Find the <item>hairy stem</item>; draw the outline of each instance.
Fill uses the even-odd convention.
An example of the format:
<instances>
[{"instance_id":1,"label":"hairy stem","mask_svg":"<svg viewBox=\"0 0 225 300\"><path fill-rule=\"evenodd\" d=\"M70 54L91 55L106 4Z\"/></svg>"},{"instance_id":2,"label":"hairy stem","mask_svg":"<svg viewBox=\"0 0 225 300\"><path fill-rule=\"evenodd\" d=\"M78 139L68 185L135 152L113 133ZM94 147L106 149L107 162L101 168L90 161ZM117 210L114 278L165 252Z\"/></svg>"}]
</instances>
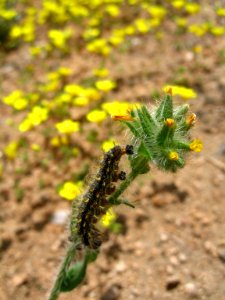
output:
<instances>
[{"instance_id":1,"label":"hairy stem","mask_svg":"<svg viewBox=\"0 0 225 300\"><path fill-rule=\"evenodd\" d=\"M60 295L60 290L63 280L70 265L72 261L75 256L77 247L79 243L80 242L70 244L66 254L61 265L55 281L49 297L48 300L54 300L58 299L59 293Z\"/></svg>"},{"instance_id":2,"label":"hairy stem","mask_svg":"<svg viewBox=\"0 0 225 300\"><path fill-rule=\"evenodd\" d=\"M118 204L117 202L118 198L127 188L135 179L138 175L143 174L143 172L146 173L146 160L144 159L140 159L135 162L132 167L132 171L130 173L127 177L125 181L121 184L109 199L109 203L110 202L113 204Z\"/></svg>"},{"instance_id":3,"label":"hairy stem","mask_svg":"<svg viewBox=\"0 0 225 300\"><path fill-rule=\"evenodd\" d=\"M60 268L56 279L50 295L48 299L49 300L57 300L61 290L62 283L65 277L70 265L76 254L76 250L78 245L81 243L78 239L77 241L73 242L69 247ZM118 198L126 189L137 176L141 174L146 173L146 160L144 159L140 159L138 160L134 160L132 163L132 170L125 181L124 181L109 199L109 201L113 204L119 204L118 202ZM87 260L87 264L90 263Z\"/></svg>"}]
</instances>

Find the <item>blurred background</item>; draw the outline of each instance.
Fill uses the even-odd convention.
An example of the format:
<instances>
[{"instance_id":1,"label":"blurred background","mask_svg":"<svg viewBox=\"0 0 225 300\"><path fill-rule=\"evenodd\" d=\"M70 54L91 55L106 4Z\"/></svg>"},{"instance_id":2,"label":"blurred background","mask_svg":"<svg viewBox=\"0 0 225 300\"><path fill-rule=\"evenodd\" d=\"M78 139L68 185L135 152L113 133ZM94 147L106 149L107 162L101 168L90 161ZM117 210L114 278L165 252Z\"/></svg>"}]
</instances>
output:
<instances>
[{"instance_id":1,"label":"blurred background","mask_svg":"<svg viewBox=\"0 0 225 300\"><path fill-rule=\"evenodd\" d=\"M204 147L202 153L191 155L184 169L175 174L162 173L153 167L151 173L141 177L129 189L125 195L137 208L121 206L110 212L110 217L99 224L107 237L96 262L89 267L87 277L83 285L69 294L62 295L59 299L125 300L129 299L176 300L196 299L225 300L225 218L224 214L225 144L224 136L225 124L224 96L225 90L225 1L151 0L20 0L0 0L0 223L0 300L44 299L50 288L67 245L68 234L67 225L72 200L84 190L95 171L102 154L117 143L123 145L130 143L130 136L120 123L111 120L111 115L122 115L137 102L152 106L162 98L166 86L172 86L175 104L187 103L198 118L192 135L203 141ZM127 163L123 161L120 168L127 170Z\"/></svg>"}]
</instances>

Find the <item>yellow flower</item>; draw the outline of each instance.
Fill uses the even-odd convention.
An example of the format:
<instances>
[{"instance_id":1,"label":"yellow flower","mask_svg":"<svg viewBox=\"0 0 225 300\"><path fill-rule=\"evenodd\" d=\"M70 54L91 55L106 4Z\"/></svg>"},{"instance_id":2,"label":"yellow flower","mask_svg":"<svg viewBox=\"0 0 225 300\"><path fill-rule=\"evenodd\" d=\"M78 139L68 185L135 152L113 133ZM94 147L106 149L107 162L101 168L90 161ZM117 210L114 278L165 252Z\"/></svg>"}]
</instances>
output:
<instances>
[{"instance_id":1,"label":"yellow flower","mask_svg":"<svg viewBox=\"0 0 225 300\"><path fill-rule=\"evenodd\" d=\"M32 143L31 145L31 149L36 152L40 151L41 149L40 145L36 144L37 143Z\"/></svg>"},{"instance_id":2,"label":"yellow flower","mask_svg":"<svg viewBox=\"0 0 225 300\"><path fill-rule=\"evenodd\" d=\"M29 119L33 126L36 126L40 124L46 120L47 120L48 116L48 109L40 106L34 106L32 110L28 115L27 118Z\"/></svg>"},{"instance_id":3,"label":"yellow flower","mask_svg":"<svg viewBox=\"0 0 225 300\"><path fill-rule=\"evenodd\" d=\"M21 37L23 33L22 27L18 25L14 25L11 29L10 33L10 37L13 39L17 39Z\"/></svg>"},{"instance_id":4,"label":"yellow flower","mask_svg":"<svg viewBox=\"0 0 225 300\"><path fill-rule=\"evenodd\" d=\"M166 14L166 9L164 7L155 5L150 5L146 7L146 9L151 15L153 17L160 19L164 18Z\"/></svg>"},{"instance_id":5,"label":"yellow flower","mask_svg":"<svg viewBox=\"0 0 225 300\"><path fill-rule=\"evenodd\" d=\"M18 99L14 102L13 107L17 110L22 110L27 107L28 103L28 100L24 98L20 98L22 99Z\"/></svg>"},{"instance_id":6,"label":"yellow flower","mask_svg":"<svg viewBox=\"0 0 225 300\"><path fill-rule=\"evenodd\" d=\"M82 93L84 89L83 88L82 86L74 84L68 84L70 85L66 85L64 89L66 93L67 93L73 96L77 96Z\"/></svg>"},{"instance_id":7,"label":"yellow flower","mask_svg":"<svg viewBox=\"0 0 225 300\"><path fill-rule=\"evenodd\" d=\"M192 141L189 146L191 148L189 149L195 152L201 152L203 148L203 145L201 140L197 139L196 139Z\"/></svg>"},{"instance_id":8,"label":"yellow flower","mask_svg":"<svg viewBox=\"0 0 225 300\"><path fill-rule=\"evenodd\" d=\"M63 198L67 199L68 200L72 200L74 199L81 194L82 190L82 186L83 186L82 182L80 181L76 183L75 183L71 181L66 181L68 182L65 182L61 189L59 191L59 195Z\"/></svg>"},{"instance_id":9,"label":"yellow flower","mask_svg":"<svg viewBox=\"0 0 225 300\"><path fill-rule=\"evenodd\" d=\"M193 47L193 51L196 53L201 53L203 49L204 48L200 45L196 45Z\"/></svg>"},{"instance_id":10,"label":"yellow flower","mask_svg":"<svg viewBox=\"0 0 225 300\"><path fill-rule=\"evenodd\" d=\"M29 48L29 51L32 56L37 57L42 53L43 48L39 46L33 46Z\"/></svg>"},{"instance_id":11,"label":"yellow flower","mask_svg":"<svg viewBox=\"0 0 225 300\"><path fill-rule=\"evenodd\" d=\"M115 35L111 35L108 40L109 40L109 41L112 45L117 46L121 44L124 40L124 37L122 36Z\"/></svg>"},{"instance_id":12,"label":"yellow flower","mask_svg":"<svg viewBox=\"0 0 225 300\"><path fill-rule=\"evenodd\" d=\"M4 149L4 154L5 154L7 158L12 160L16 157L18 148L19 147L19 143L17 141L13 141L9 143Z\"/></svg>"},{"instance_id":13,"label":"yellow flower","mask_svg":"<svg viewBox=\"0 0 225 300\"><path fill-rule=\"evenodd\" d=\"M22 110L28 106L28 100L24 98L23 92L19 90L16 90L7 96L3 98L3 102L6 104L11 106L17 110Z\"/></svg>"},{"instance_id":14,"label":"yellow flower","mask_svg":"<svg viewBox=\"0 0 225 300\"><path fill-rule=\"evenodd\" d=\"M225 27L223 26L215 26L211 28L211 33L216 36L220 36L225 34Z\"/></svg>"},{"instance_id":15,"label":"yellow flower","mask_svg":"<svg viewBox=\"0 0 225 300\"><path fill-rule=\"evenodd\" d=\"M57 129L60 133L66 133L68 134L79 131L80 130L80 126L79 122L73 121L69 119L63 121L61 122L55 124L57 125L55 125Z\"/></svg>"},{"instance_id":16,"label":"yellow flower","mask_svg":"<svg viewBox=\"0 0 225 300\"><path fill-rule=\"evenodd\" d=\"M60 137L60 141L62 145L68 145L69 141L68 136L67 135L63 135Z\"/></svg>"},{"instance_id":17,"label":"yellow flower","mask_svg":"<svg viewBox=\"0 0 225 300\"><path fill-rule=\"evenodd\" d=\"M110 80L100 80L101 81L97 81L95 84L98 90L99 89L101 91L107 92L115 88L116 87L116 83Z\"/></svg>"},{"instance_id":18,"label":"yellow flower","mask_svg":"<svg viewBox=\"0 0 225 300\"><path fill-rule=\"evenodd\" d=\"M30 130L33 126L31 122L32 121L26 118L20 123L18 128L20 132L25 132Z\"/></svg>"},{"instance_id":19,"label":"yellow flower","mask_svg":"<svg viewBox=\"0 0 225 300\"><path fill-rule=\"evenodd\" d=\"M177 17L175 18L175 22L178 26L182 27L186 27L187 25L187 19L185 18Z\"/></svg>"},{"instance_id":20,"label":"yellow flower","mask_svg":"<svg viewBox=\"0 0 225 300\"><path fill-rule=\"evenodd\" d=\"M184 98L185 99L195 98L197 97L197 93L192 89L181 86L168 86L168 85L163 88L164 93L165 92L166 92L170 89L172 89L172 94L174 95L178 95Z\"/></svg>"},{"instance_id":21,"label":"yellow flower","mask_svg":"<svg viewBox=\"0 0 225 300\"><path fill-rule=\"evenodd\" d=\"M97 122L95 123L101 122L105 119L107 118L107 113L106 115L105 111L99 110L95 109L97 110L92 110L92 111L88 113L86 117L88 121L93 122Z\"/></svg>"},{"instance_id":22,"label":"yellow flower","mask_svg":"<svg viewBox=\"0 0 225 300\"><path fill-rule=\"evenodd\" d=\"M102 143L101 147L105 153L106 152L109 151L111 149L117 144L115 140L111 139L109 140L107 140Z\"/></svg>"},{"instance_id":23,"label":"yellow flower","mask_svg":"<svg viewBox=\"0 0 225 300\"><path fill-rule=\"evenodd\" d=\"M113 117L114 116L126 116L128 115L130 110L134 109L134 108L139 106L139 104L137 103L135 104L126 102L112 101L114 102L104 103L102 106L103 110L104 110Z\"/></svg>"},{"instance_id":24,"label":"yellow flower","mask_svg":"<svg viewBox=\"0 0 225 300\"><path fill-rule=\"evenodd\" d=\"M31 127L37 126L44 122L44 121L48 119L48 109L40 106L34 106L32 110L27 116L20 124L19 127L19 131L24 132L28 131L29 130L33 128Z\"/></svg>"},{"instance_id":25,"label":"yellow flower","mask_svg":"<svg viewBox=\"0 0 225 300\"><path fill-rule=\"evenodd\" d=\"M205 23L206 24L193 24L188 27L188 31L196 35L197 36L202 36L207 33L208 29L209 29L209 25Z\"/></svg>"},{"instance_id":26,"label":"yellow flower","mask_svg":"<svg viewBox=\"0 0 225 300\"><path fill-rule=\"evenodd\" d=\"M174 127L175 121L175 120L171 118L167 118L165 121L165 125L170 128Z\"/></svg>"},{"instance_id":27,"label":"yellow flower","mask_svg":"<svg viewBox=\"0 0 225 300\"><path fill-rule=\"evenodd\" d=\"M184 7L185 3L185 1L183 0L173 0L171 4L174 8L179 9L183 7Z\"/></svg>"},{"instance_id":28,"label":"yellow flower","mask_svg":"<svg viewBox=\"0 0 225 300\"><path fill-rule=\"evenodd\" d=\"M79 18L83 17L84 18L89 16L89 11L86 7L79 5L78 4L79 1L74 2L76 3L75 5L71 5L69 6L69 10L72 15L72 16L77 17L81 17ZM71 2L70 0L69 5Z\"/></svg>"},{"instance_id":29,"label":"yellow flower","mask_svg":"<svg viewBox=\"0 0 225 300\"><path fill-rule=\"evenodd\" d=\"M87 49L88 51L98 53L103 55L106 56L110 53L111 49L108 44L106 40L101 38L100 38L92 41L87 44Z\"/></svg>"},{"instance_id":30,"label":"yellow flower","mask_svg":"<svg viewBox=\"0 0 225 300\"><path fill-rule=\"evenodd\" d=\"M120 13L120 11L118 7L119 6L113 5L107 5L105 8L106 12L111 16L113 17L117 17Z\"/></svg>"},{"instance_id":31,"label":"yellow flower","mask_svg":"<svg viewBox=\"0 0 225 300\"><path fill-rule=\"evenodd\" d=\"M179 156L177 152L173 151L172 150L169 154L169 159L173 161L175 161L179 160Z\"/></svg>"},{"instance_id":32,"label":"yellow flower","mask_svg":"<svg viewBox=\"0 0 225 300\"><path fill-rule=\"evenodd\" d=\"M129 35L134 35L136 31L134 26L130 25L124 28L125 34L131 36Z\"/></svg>"},{"instance_id":33,"label":"yellow flower","mask_svg":"<svg viewBox=\"0 0 225 300\"><path fill-rule=\"evenodd\" d=\"M88 105L89 101L89 99L87 97L83 96L78 96L80 97L76 97L73 101L74 104L80 106L84 106Z\"/></svg>"},{"instance_id":34,"label":"yellow flower","mask_svg":"<svg viewBox=\"0 0 225 300\"><path fill-rule=\"evenodd\" d=\"M89 100L93 100L96 101L100 99L101 97L101 96L98 90L94 88L86 88L81 94L81 95L86 96Z\"/></svg>"},{"instance_id":35,"label":"yellow flower","mask_svg":"<svg viewBox=\"0 0 225 300\"><path fill-rule=\"evenodd\" d=\"M106 213L101 219L100 221L103 227L104 226L106 228L107 228L114 223L116 219L116 215L112 208L109 208Z\"/></svg>"},{"instance_id":36,"label":"yellow flower","mask_svg":"<svg viewBox=\"0 0 225 300\"><path fill-rule=\"evenodd\" d=\"M14 10L10 9L4 10L6 9L1 9L1 4L2 4L0 0L0 17L6 20L11 20L15 18L17 14L18 13Z\"/></svg>"},{"instance_id":37,"label":"yellow flower","mask_svg":"<svg viewBox=\"0 0 225 300\"><path fill-rule=\"evenodd\" d=\"M94 69L93 72L95 76L102 78L107 77L109 74L109 70L105 68L101 68L99 69Z\"/></svg>"},{"instance_id":38,"label":"yellow flower","mask_svg":"<svg viewBox=\"0 0 225 300\"><path fill-rule=\"evenodd\" d=\"M148 20L144 19L136 19L135 21L135 25L137 29L140 33L147 33L150 29L150 24Z\"/></svg>"},{"instance_id":39,"label":"yellow flower","mask_svg":"<svg viewBox=\"0 0 225 300\"><path fill-rule=\"evenodd\" d=\"M185 10L190 14L194 14L198 13L200 9L200 5L197 3L187 3L185 6Z\"/></svg>"},{"instance_id":40,"label":"yellow flower","mask_svg":"<svg viewBox=\"0 0 225 300\"><path fill-rule=\"evenodd\" d=\"M61 76L66 77L72 74L72 70L70 68L64 67L60 67L59 69L58 67L57 73Z\"/></svg>"},{"instance_id":41,"label":"yellow flower","mask_svg":"<svg viewBox=\"0 0 225 300\"><path fill-rule=\"evenodd\" d=\"M56 148L60 146L61 142L60 143L60 138L58 136L54 136L56 137L51 138L50 143L51 146Z\"/></svg>"},{"instance_id":42,"label":"yellow flower","mask_svg":"<svg viewBox=\"0 0 225 300\"><path fill-rule=\"evenodd\" d=\"M69 29L60 30L53 29L48 32L48 36L52 44L56 47L62 50L65 50L67 46L67 42L68 40L72 35L72 31L73 30Z\"/></svg>"},{"instance_id":43,"label":"yellow flower","mask_svg":"<svg viewBox=\"0 0 225 300\"><path fill-rule=\"evenodd\" d=\"M66 93L62 93L62 94L58 96L55 98L54 97L54 102L59 104L70 103L72 98L72 97L71 95Z\"/></svg>"},{"instance_id":44,"label":"yellow flower","mask_svg":"<svg viewBox=\"0 0 225 300\"><path fill-rule=\"evenodd\" d=\"M89 28L85 30L83 34L83 38L86 40L89 40L95 38L100 35L100 30L97 28Z\"/></svg>"},{"instance_id":45,"label":"yellow flower","mask_svg":"<svg viewBox=\"0 0 225 300\"><path fill-rule=\"evenodd\" d=\"M217 15L220 16L225 16L225 8L224 8L220 7L222 8L217 8L216 11Z\"/></svg>"}]
</instances>

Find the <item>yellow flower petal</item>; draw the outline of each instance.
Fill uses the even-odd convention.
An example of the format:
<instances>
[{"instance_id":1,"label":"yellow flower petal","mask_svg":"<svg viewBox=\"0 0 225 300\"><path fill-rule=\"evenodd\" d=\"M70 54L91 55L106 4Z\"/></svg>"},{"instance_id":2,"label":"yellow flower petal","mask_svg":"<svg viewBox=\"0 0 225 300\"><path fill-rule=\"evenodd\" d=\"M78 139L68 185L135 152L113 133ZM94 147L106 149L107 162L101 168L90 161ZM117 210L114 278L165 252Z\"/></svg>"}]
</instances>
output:
<instances>
[{"instance_id":1,"label":"yellow flower petal","mask_svg":"<svg viewBox=\"0 0 225 300\"><path fill-rule=\"evenodd\" d=\"M203 144L201 140L197 139L193 140L189 146L191 150L197 152L201 152L203 148Z\"/></svg>"},{"instance_id":2,"label":"yellow flower petal","mask_svg":"<svg viewBox=\"0 0 225 300\"><path fill-rule=\"evenodd\" d=\"M55 126L60 133L67 133L67 134L79 131L80 130L80 126L79 122L73 121L69 119L65 120L61 122L57 123L56 124Z\"/></svg>"},{"instance_id":3,"label":"yellow flower petal","mask_svg":"<svg viewBox=\"0 0 225 300\"><path fill-rule=\"evenodd\" d=\"M101 122L105 119L107 118L107 113L106 115L105 111L101 110L94 110L90 112L89 112L86 117L88 121L93 122Z\"/></svg>"}]
</instances>

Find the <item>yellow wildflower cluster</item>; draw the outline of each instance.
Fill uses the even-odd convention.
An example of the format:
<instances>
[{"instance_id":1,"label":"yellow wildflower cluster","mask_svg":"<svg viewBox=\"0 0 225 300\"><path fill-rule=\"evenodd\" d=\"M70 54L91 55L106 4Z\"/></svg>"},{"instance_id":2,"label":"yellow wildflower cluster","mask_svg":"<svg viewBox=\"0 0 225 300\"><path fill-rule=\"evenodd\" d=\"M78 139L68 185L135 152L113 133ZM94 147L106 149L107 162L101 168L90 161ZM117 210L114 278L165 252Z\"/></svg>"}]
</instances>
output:
<instances>
[{"instance_id":1,"label":"yellow wildflower cluster","mask_svg":"<svg viewBox=\"0 0 225 300\"><path fill-rule=\"evenodd\" d=\"M5 9L1 4L0 2L0 18L4 19L5 20L10 21L12 20L17 16L17 12L13 9Z\"/></svg>"},{"instance_id":2,"label":"yellow wildflower cluster","mask_svg":"<svg viewBox=\"0 0 225 300\"><path fill-rule=\"evenodd\" d=\"M53 29L48 32L48 36L50 41L54 47L61 49L59 50L67 51L68 47L67 46L67 42L72 35L72 30L68 28L64 29L66 30L59 30Z\"/></svg>"},{"instance_id":3,"label":"yellow wildflower cluster","mask_svg":"<svg viewBox=\"0 0 225 300\"><path fill-rule=\"evenodd\" d=\"M7 96L3 98L3 102L8 105L12 106L13 108L17 110L21 110L25 109L28 105L28 101L25 97L23 92L19 90L16 90Z\"/></svg>"},{"instance_id":4,"label":"yellow wildflower cluster","mask_svg":"<svg viewBox=\"0 0 225 300\"><path fill-rule=\"evenodd\" d=\"M31 7L25 8L21 14L18 22L11 27L10 36L12 40L22 39L26 42L37 42L31 45L30 51L33 56L38 56L43 51L49 52L57 49L65 53L71 52L68 41L75 39L77 43L81 37L86 45L86 50L105 56L111 53L113 48L118 46L125 42L127 37L152 32L156 28L163 25L163 21L166 17L171 20L173 20L178 27L185 27L191 33L200 37L209 32L216 36L224 35L224 28L218 24L210 25L204 22L200 24L193 24L191 19L192 15L201 13L201 6L198 1L178 0L169 0L164 3L156 5L150 1L140 0L131 0L127 1L117 0L112 1L104 0L94 0L90 1L80 0L76 0L72 1L68 0L61 1L55 0L42 0L40 7ZM0 17L10 20L19 15L14 9L5 9L3 4L0 8ZM45 27L49 29L45 35L48 39L43 44L43 36L38 34L37 26L42 27L46 23L51 26ZM135 13L135 17L129 21L125 20L123 12L127 8ZM215 7L215 14L220 17L225 16L224 7ZM156 37L164 34L156 33ZM111 24L109 26L104 24Z\"/></svg>"},{"instance_id":5,"label":"yellow wildflower cluster","mask_svg":"<svg viewBox=\"0 0 225 300\"><path fill-rule=\"evenodd\" d=\"M40 106L34 106L25 119L21 122L19 126L19 130L22 132L25 132L33 128L34 127L39 125L48 119L48 113L49 113L48 109Z\"/></svg>"}]
</instances>

